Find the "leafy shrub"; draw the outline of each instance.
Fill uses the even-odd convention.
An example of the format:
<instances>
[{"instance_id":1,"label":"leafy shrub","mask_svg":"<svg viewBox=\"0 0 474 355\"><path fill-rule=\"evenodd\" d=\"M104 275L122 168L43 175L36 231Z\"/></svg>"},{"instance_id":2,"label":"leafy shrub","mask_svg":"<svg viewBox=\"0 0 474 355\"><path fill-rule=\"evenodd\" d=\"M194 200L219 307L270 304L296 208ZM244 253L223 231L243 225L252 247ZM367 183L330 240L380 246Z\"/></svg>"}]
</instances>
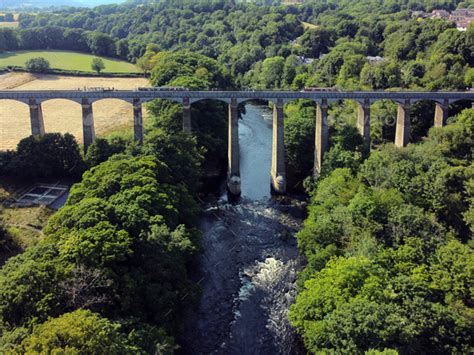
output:
<instances>
[{"instance_id":1,"label":"leafy shrub","mask_svg":"<svg viewBox=\"0 0 474 355\"><path fill-rule=\"evenodd\" d=\"M42 57L38 57L36 58L32 58L28 60L25 64L26 69L31 72L36 73L44 73L48 71L50 67L50 65L49 61Z\"/></svg>"}]
</instances>

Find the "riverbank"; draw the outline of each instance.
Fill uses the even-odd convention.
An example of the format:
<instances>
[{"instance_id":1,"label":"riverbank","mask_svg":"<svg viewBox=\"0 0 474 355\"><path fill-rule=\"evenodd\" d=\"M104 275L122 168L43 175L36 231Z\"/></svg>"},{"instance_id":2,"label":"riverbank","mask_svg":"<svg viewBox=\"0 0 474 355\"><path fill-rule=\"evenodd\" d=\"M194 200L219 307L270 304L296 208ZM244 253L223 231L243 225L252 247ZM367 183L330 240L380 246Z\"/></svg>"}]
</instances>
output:
<instances>
[{"instance_id":1,"label":"riverbank","mask_svg":"<svg viewBox=\"0 0 474 355\"><path fill-rule=\"evenodd\" d=\"M298 254L295 236L296 232L301 228L305 213L305 205L296 200L282 202L274 200L262 201L245 200L235 205L224 202L207 205L201 220L202 239L201 243L203 252L197 259L192 279L200 285L202 291L200 301L194 309L190 310L185 319L186 325L178 342L182 347L182 354L277 354L300 353L301 345L287 318L288 310L296 295L296 275L303 265L303 260Z\"/></svg>"},{"instance_id":2,"label":"riverbank","mask_svg":"<svg viewBox=\"0 0 474 355\"><path fill-rule=\"evenodd\" d=\"M200 227L202 234L201 245L202 253L197 256L192 267L191 279L201 287L201 294L197 304L189 309L184 319L184 326L177 340L182 354L294 354L303 353L300 341L287 317L288 311L296 295L296 274L303 266L303 259L299 256L295 236L302 227L306 211L306 203L289 197L270 197L270 174L272 139L272 115L267 106L247 104L245 112L239 122L240 164L242 183L242 197L231 203L227 199L224 185L217 197L208 195L203 205Z\"/></svg>"}]
</instances>

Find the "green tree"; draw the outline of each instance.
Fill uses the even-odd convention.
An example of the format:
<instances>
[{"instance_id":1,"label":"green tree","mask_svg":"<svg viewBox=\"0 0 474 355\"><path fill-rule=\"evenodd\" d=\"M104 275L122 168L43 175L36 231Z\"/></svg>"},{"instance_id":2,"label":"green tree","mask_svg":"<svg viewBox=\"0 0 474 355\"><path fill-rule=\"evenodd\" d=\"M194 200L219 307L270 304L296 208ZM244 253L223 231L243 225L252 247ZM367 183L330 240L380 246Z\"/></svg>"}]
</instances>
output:
<instances>
[{"instance_id":1,"label":"green tree","mask_svg":"<svg viewBox=\"0 0 474 355\"><path fill-rule=\"evenodd\" d=\"M47 72L50 68L50 63L46 59L41 57L36 57L38 58L32 58L28 60L25 64L26 69L31 72L38 73L43 73Z\"/></svg>"},{"instance_id":2,"label":"green tree","mask_svg":"<svg viewBox=\"0 0 474 355\"><path fill-rule=\"evenodd\" d=\"M127 353L139 351L139 349L128 344L126 336L120 332L121 327L119 323L114 323L99 315L87 310L77 310L70 313L66 313L56 318L52 318L40 325L36 326L33 330L32 334L25 339L18 348L19 352L32 353L63 353L78 354L82 353L107 354L112 354Z\"/></svg>"},{"instance_id":3,"label":"green tree","mask_svg":"<svg viewBox=\"0 0 474 355\"><path fill-rule=\"evenodd\" d=\"M77 177L81 175L85 167L78 145L74 137L67 133L63 135L58 133L48 133L38 137L32 136L22 139L19 143L15 154L7 168L7 173L22 178L33 178L40 177L44 178L53 177Z\"/></svg>"},{"instance_id":4,"label":"green tree","mask_svg":"<svg viewBox=\"0 0 474 355\"><path fill-rule=\"evenodd\" d=\"M105 70L105 65L102 59L100 58L93 58L91 64L91 68L99 74L104 68Z\"/></svg>"},{"instance_id":5,"label":"green tree","mask_svg":"<svg viewBox=\"0 0 474 355\"><path fill-rule=\"evenodd\" d=\"M259 75L260 77L260 82L263 88L276 88L280 87L282 80L285 63L285 59L282 57L277 56L277 57L268 58L263 61L261 71Z\"/></svg>"},{"instance_id":6,"label":"green tree","mask_svg":"<svg viewBox=\"0 0 474 355\"><path fill-rule=\"evenodd\" d=\"M11 13L5 13L4 16L4 21L7 22L11 22L15 21L14 19L14 15Z\"/></svg>"},{"instance_id":7,"label":"green tree","mask_svg":"<svg viewBox=\"0 0 474 355\"><path fill-rule=\"evenodd\" d=\"M304 34L299 38L299 44L301 45L302 49L304 55L311 58L319 58L323 54L327 53L330 47L332 47L334 43L334 38L335 36L334 32L321 28L312 29L306 30Z\"/></svg>"}]
</instances>

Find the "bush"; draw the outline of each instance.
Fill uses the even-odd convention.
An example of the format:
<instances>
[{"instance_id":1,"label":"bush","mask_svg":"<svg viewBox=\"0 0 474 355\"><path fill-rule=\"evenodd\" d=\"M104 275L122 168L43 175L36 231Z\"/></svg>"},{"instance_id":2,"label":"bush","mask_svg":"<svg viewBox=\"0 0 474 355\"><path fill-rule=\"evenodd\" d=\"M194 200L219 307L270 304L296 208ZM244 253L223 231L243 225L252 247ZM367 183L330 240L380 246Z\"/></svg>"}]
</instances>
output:
<instances>
[{"instance_id":1,"label":"bush","mask_svg":"<svg viewBox=\"0 0 474 355\"><path fill-rule=\"evenodd\" d=\"M126 339L119 331L120 325L100 316L87 310L78 310L71 313L64 314L57 318L53 318L34 328L33 333L23 341L20 348L20 352L33 353L65 353L112 354L136 352L138 350L127 344Z\"/></svg>"},{"instance_id":2,"label":"bush","mask_svg":"<svg viewBox=\"0 0 474 355\"><path fill-rule=\"evenodd\" d=\"M50 68L50 63L45 58L41 57L36 57L38 58L33 58L28 60L25 64L27 70L31 72L38 73L43 73L47 72Z\"/></svg>"},{"instance_id":3,"label":"bush","mask_svg":"<svg viewBox=\"0 0 474 355\"><path fill-rule=\"evenodd\" d=\"M105 65L102 59L98 58L93 58L91 65L91 68L99 74L104 68L105 70Z\"/></svg>"},{"instance_id":4,"label":"bush","mask_svg":"<svg viewBox=\"0 0 474 355\"><path fill-rule=\"evenodd\" d=\"M108 160L112 155L122 153L126 151L127 145L127 141L119 137L114 137L110 139L96 138L93 142L89 147L86 154L85 159L86 164L90 168Z\"/></svg>"},{"instance_id":5,"label":"bush","mask_svg":"<svg viewBox=\"0 0 474 355\"><path fill-rule=\"evenodd\" d=\"M85 166L83 159L80 153L78 144L73 136L69 134L49 133L39 137L31 136L23 139L19 142L15 155L5 169L5 173L13 175L17 177L26 179L30 178L67 177L77 177L81 175L84 170Z\"/></svg>"}]
</instances>

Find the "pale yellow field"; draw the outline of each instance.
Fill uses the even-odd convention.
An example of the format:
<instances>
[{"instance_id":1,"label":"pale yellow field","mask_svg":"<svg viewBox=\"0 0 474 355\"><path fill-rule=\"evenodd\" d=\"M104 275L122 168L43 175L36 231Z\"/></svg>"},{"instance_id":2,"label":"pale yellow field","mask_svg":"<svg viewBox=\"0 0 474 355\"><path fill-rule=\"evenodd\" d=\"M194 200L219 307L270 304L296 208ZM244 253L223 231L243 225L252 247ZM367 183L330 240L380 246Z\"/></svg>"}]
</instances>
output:
<instances>
[{"instance_id":1,"label":"pale yellow field","mask_svg":"<svg viewBox=\"0 0 474 355\"><path fill-rule=\"evenodd\" d=\"M7 27L18 27L19 23L18 21L19 15L20 14L14 13L14 22L0 22L0 28ZM0 15L4 15L6 13L0 12Z\"/></svg>"},{"instance_id":2,"label":"pale yellow field","mask_svg":"<svg viewBox=\"0 0 474 355\"><path fill-rule=\"evenodd\" d=\"M0 28L14 28L19 26L19 22L15 22L17 21L13 22L0 22Z\"/></svg>"},{"instance_id":3,"label":"pale yellow field","mask_svg":"<svg viewBox=\"0 0 474 355\"><path fill-rule=\"evenodd\" d=\"M85 87L113 87L117 89L133 89L137 87L149 85L147 78L108 78L74 77L51 75L34 75L26 73L8 73L0 76L0 90L22 90L75 89ZM82 119L81 106L77 103L65 100L52 100L43 102L42 106L45 128L46 132L72 133L80 143L82 141ZM14 149L19 140L31 134L29 118L29 109L27 105L22 103L3 99L0 103L0 150ZM131 105L121 100L110 99L97 102L93 104L96 136L100 136L126 127L133 131L133 113ZM144 119L146 119L146 110L144 109Z\"/></svg>"}]
</instances>

